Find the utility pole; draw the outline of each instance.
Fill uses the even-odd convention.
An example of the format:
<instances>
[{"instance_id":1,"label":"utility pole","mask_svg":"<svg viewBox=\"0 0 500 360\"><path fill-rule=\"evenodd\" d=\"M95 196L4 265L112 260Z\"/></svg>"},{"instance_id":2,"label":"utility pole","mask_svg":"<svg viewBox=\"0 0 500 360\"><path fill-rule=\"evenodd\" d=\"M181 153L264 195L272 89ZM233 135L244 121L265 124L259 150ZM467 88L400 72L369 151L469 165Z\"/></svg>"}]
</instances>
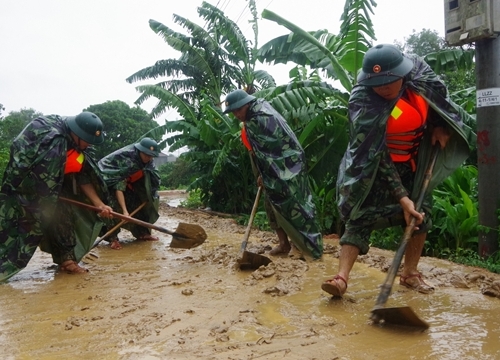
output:
<instances>
[{"instance_id":1,"label":"utility pole","mask_svg":"<svg viewBox=\"0 0 500 360\"><path fill-rule=\"evenodd\" d=\"M500 183L500 37L500 0L444 0L445 32L446 41L451 46L475 43L476 83L476 102L478 173L479 230L478 253L481 257L489 257L499 249Z\"/></svg>"},{"instance_id":2,"label":"utility pole","mask_svg":"<svg viewBox=\"0 0 500 360\"><path fill-rule=\"evenodd\" d=\"M500 63L500 38L484 39L476 41L475 52L476 59L477 121L478 185L479 215L479 225L484 228L479 231L479 237L478 252L481 257L488 257L498 250L499 237L500 183Z\"/></svg>"}]
</instances>

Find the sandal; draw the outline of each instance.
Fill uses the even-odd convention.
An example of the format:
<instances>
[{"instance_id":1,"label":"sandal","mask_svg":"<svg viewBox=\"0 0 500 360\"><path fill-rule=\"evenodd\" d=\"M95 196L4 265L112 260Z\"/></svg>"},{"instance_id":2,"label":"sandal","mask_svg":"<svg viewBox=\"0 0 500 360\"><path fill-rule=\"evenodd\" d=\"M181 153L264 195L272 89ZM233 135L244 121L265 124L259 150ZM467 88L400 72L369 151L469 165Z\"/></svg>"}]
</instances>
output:
<instances>
[{"instance_id":1,"label":"sandal","mask_svg":"<svg viewBox=\"0 0 500 360\"><path fill-rule=\"evenodd\" d=\"M321 287L323 291L327 292L335 297L342 297L345 292L346 292L347 288L347 282L342 276L338 275L336 275L331 279L324 282ZM341 280L345 285L345 289L344 287L343 291L338 280Z\"/></svg>"},{"instance_id":2,"label":"sandal","mask_svg":"<svg viewBox=\"0 0 500 360\"><path fill-rule=\"evenodd\" d=\"M79 265L76 261L72 260L67 260L60 264L60 270L65 272L69 274L80 274L87 273L90 271L89 270L80 266Z\"/></svg>"},{"instance_id":3,"label":"sandal","mask_svg":"<svg viewBox=\"0 0 500 360\"><path fill-rule=\"evenodd\" d=\"M160 239L157 237L153 236L149 234L145 234L147 235L143 235L138 238L139 240L144 241L157 241Z\"/></svg>"},{"instance_id":4,"label":"sandal","mask_svg":"<svg viewBox=\"0 0 500 360\"><path fill-rule=\"evenodd\" d=\"M426 294L432 293L434 291L434 287L425 283L420 273L410 275L406 276L400 276L400 285L402 285L413 290L415 290L421 293ZM410 280L412 281L407 281Z\"/></svg>"}]
</instances>

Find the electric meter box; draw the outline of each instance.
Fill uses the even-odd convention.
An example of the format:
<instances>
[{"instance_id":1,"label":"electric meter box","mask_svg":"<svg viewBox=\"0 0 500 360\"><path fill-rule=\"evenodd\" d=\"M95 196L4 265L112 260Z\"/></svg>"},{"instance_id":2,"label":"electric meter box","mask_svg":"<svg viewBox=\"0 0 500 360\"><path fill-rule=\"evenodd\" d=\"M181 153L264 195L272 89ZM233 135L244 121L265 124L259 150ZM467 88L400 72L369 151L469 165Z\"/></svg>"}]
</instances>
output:
<instances>
[{"instance_id":1,"label":"electric meter box","mask_svg":"<svg viewBox=\"0 0 500 360\"><path fill-rule=\"evenodd\" d=\"M445 32L445 39L450 46L455 46L473 42L480 39L497 37L500 32L500 0L444 0Z\"/></svg>"}]
</instances>

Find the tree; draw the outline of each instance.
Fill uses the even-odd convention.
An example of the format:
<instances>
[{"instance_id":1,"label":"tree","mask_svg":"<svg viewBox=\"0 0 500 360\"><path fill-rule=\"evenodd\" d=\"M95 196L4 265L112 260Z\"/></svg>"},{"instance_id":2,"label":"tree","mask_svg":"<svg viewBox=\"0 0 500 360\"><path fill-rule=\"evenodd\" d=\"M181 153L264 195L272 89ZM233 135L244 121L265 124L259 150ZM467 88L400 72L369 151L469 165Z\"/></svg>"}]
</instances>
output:
<instances>
[{"instance_id":1,"label":"tree","mask_svg":"<svg viewBox=\"0 0 500 360\"><path fill-rule=\"evenodd\" d=\"M423 57L431 53L438 52L444 49L448 48L444 39L440 37L437 31L423 28L418 34L414 29L412 34L404 38L404 43L402 44L395 41L395 45L402 50L405 54L414 54Z\"/></svg>"},{"instance_id":2,"label":"tree","mask_svg":"<svg viewBox=\"0 0 500 360\"><path fill-rule=\"evenodd\" d=\"M205 2L197 9L205 24L203 28L175 14L173 21L184 27L188 34L181 34L151 19L150 27L163 38L168 45L181 52L179 59L160 60L154 65L139 71L126 80L130 82L167 76L167 80L136 88L143 93L136 103L141 103L152 96L160 100L153 111L154 116L161 114L169 107L175 108L182 119L167 122L161 130L177 133L167 139L171 151L187 145L186 157L201 175L190 185L190 189L200 189L203 202L215 210L230 212L250 212L256 189L247 152L239 140L241 130L239 121L232 116L222 114L220 103L223 96L236 88L243 88L250 93L270 101L286 118L294 130L303 136L303 145L320 149L319 153L311 156L310 169L322 169L321 161L339 138L346 135L345 130L346 114L339 116L328 107L341 103L345 109L346 96L314 75L308 78L295 71L292 84L276 86L273 77L264 71L256 70L258 29L255 1L249 0L249 8L253 17L252 26L254 34L253 44L245 38L236 24L225 16L222 11ZM340 129L334 119L344 123L338 136L328 137L332 132ZM344 72L332 59L333 71ZM343 76L347 86L352 80ZM322 138L324 142L315 142L316 137ZM317 117L330 120L320 122ZM324 100L337 97L332 102ZM322 54L328 56L329 50Z\"/></svg>"},{"instance_id":3,"label":"tree","mask_svg":"<svg viewBox=\"0 0 500 360\"><path fill-rule=\"evenodd\" d=\"M12 111L4 118L0 122L0 147L10 147L10 145L14 139L32 119L44 115L31 108L24 108L19 111Z\"/></svg>"},{"instance_id":4,"label":"tree","mask_svg":"<svg viewBox=\"0 0 500 360\"><path fill-rule=\"evenodd\" d=\"M167 121L166 124L151 133L159 134L166 131L174 135L166 139L172 151L185 147L189 149L185 159L192 162L196 172L202 174L191 185L192 189L201 188L203 201L215 210L239 212L247 210L251 205L254 194L248 189L254 189L254 183L247 155L238 138L240 130L237 119L221 115L221 97L236 87L245 87L249 92L275 85L274 79L265 71L255 69L254 49L251 42L244 37L237 24L224 15L223 11L204 1L198 9L198 14L202 18L204 26L198 24L175 13L172 20L184 29L186 33L176 32L166 25L154 20L149 21L151 29L163 38L167 45L182 53L178 58L159 60L153 65L138 71L126 79L131 82L161 78L156 84L138 86L137 90L142 93L136 103L140 104L152 97L159 99L152 111L152 116L156 117L162 114L169 108L175 108L181 119ZM257 15L254 0L249 0L249 6L254 20L252 28L257 39ZM236 196L231 196L237 186L241 189Z\"/></svg>"},{"instance_id":5,"label":"tree","mask_svg":"<svg viewBox=\"0 0 500 360\"><path fill-rule=\"evenodd\" d=\"M84 110L95 113L103 122L105 140L103 144L93 147L96 159L98 160L114 151L132 143L136 142L143 137L145 133L158 126L157 124L146 111L137 106L132 108L127 104L119 100L109 101L102 104L91 105ZM157 142L162 143L162 138L154 138Z\"/></svg>"},{"instance_id":6,"label":"tree","mask_svg":"<svg viewBox=\"0 0 500 360\"><path fill-rule=\"evenodd\" d=\"M160 174L162 187L166 187L168 189L177 189L181 187L186 187L192 182L194 177L201 175L195 173L192 168L192 162L185 161L185 159L182 153L181 155L176 161L172 162L168 162L162 165L158 169Z\"/></svg>"},{"instance_id":7,"label":"tree","mask_svg":"<svg viewBox=\"0 0 500 360\"><path fill-rule=\"evenodd\" d=\"M9 160L10 152L10 146L15 138L31 120L43 114L31 108L27 109L25 108L18 111L11 111L8 116L2 117L0 115L0 176L2 176L5 168ZM1 104L0 103L0 113L6 109Z\"/></svg>"}]
</instances>

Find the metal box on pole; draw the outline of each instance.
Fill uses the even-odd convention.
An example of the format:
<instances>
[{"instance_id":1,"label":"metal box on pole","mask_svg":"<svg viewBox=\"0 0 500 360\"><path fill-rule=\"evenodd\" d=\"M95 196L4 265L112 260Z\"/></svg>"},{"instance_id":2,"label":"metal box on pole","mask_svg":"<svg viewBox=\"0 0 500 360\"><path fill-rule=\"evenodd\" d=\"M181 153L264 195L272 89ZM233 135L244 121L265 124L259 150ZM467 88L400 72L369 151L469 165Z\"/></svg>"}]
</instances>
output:
<instances>
[{"instance_id":1,"label":"metal box on pole","mask_svg":"<svg viewBox=\"0 0 500 360\"><path fill-rule=\"evenodd\" d=\"M455 46L473 42L481 39L497 37L500 32L500 0L444 0L445 30L445 39L450 46Z\"/></svg>"}]
</instances>

